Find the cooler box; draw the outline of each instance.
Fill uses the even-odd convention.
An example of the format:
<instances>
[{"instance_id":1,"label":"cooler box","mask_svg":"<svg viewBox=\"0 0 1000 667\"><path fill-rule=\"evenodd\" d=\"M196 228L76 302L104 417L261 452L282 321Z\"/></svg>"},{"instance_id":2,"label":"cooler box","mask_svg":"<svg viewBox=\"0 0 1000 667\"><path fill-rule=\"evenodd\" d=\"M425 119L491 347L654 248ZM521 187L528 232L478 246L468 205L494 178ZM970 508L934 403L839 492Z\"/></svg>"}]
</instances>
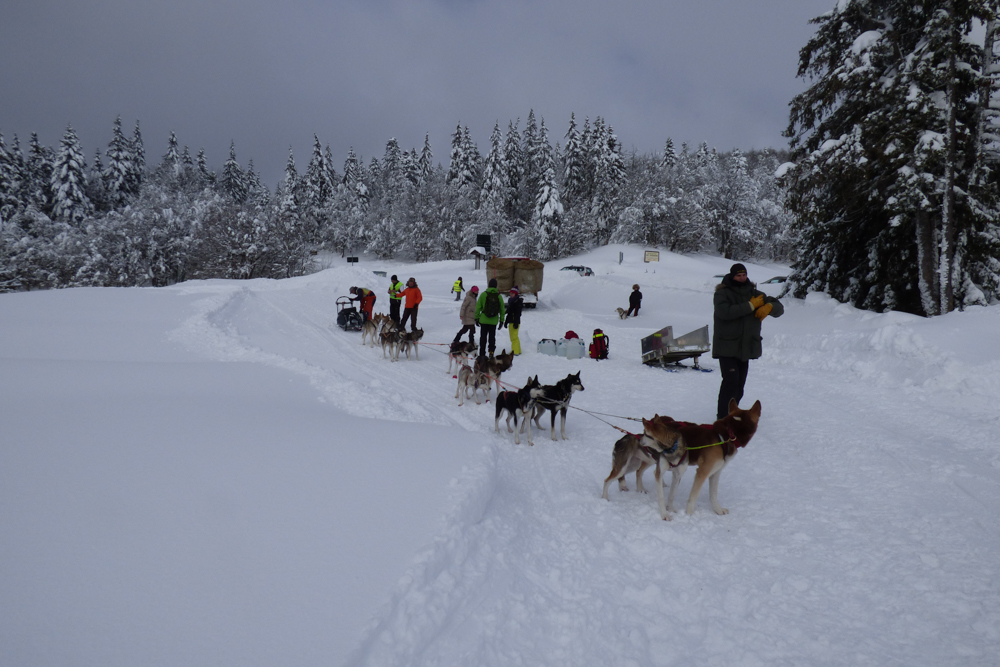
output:
<instances>
[{"instance_id":1,"label":"cooler box","mask_svg":"<svg viewBox=\"0 0 1000 667\"><path fill-rule=\"evenodd\" d=\"M576 338L578 339L567 339L566 342L565 355L567 359L577 359L585 357L587 354L586 344L582 339Z\"/></svg>"},{"instance_id":2,"label":"cooler box","mask_svg":"<svg viewBox=\"0 0 1000 667\"><path fill-rule=\"evenodd\" d=\"M557 355L557 342L553 339L541 339L537 345L537 349L538 353L549 355Z\"/></svg>"}]
</instances>

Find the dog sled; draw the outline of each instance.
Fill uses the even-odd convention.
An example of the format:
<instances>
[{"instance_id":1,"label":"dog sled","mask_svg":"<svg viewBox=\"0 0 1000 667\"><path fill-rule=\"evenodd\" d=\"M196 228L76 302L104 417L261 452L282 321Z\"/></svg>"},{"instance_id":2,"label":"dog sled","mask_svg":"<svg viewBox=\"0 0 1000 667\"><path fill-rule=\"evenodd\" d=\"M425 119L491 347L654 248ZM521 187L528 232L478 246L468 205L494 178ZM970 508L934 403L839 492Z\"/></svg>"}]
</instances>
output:
<instances>
[{"instance_id":1,"label":"dog sled","mask_svg":"<svg viewBox=\"0 0 1000 667\"><path fill-rule=\"evenodd\" d=\"M336 300L337 312L337 325L345 331L358 331L362 330L364 321L362 315L353 304L349 297L345 296L341 296Z\"/></svg>"},{"instance_id":2,"label":"dog sled","mask_svg":"<svg viewBox=\"0 0 1000 667\"><path fill-rule=\"evenodd\" d=\"M710 345L708 325L678 337L674 338L671 326L667 326L645 338L641 339L642 361L646 365L663 367L670 371L679 368L689 368L680 361L693 358L693 369L711 373L711 369L704 369L699 366L699 357L703 354L710 351Z\"/></svg>"}]
</instances>

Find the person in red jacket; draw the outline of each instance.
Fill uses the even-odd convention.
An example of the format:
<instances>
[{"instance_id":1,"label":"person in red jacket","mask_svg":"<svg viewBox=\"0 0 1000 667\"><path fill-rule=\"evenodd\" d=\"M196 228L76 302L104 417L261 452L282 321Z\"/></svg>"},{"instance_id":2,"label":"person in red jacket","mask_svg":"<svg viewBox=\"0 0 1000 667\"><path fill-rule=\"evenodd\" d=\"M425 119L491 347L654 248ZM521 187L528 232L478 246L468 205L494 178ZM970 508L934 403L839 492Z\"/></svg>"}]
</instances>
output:
<instances>
[{"instance_id":1,"label":"person in red jacket","mask_svg":"<svg viewBox=\"0 0 1000 667\"><path fill-rule=\"evenodd\" d=\"M422 294L414 278L410 277L407 282L405 288L399 294L404 300L404 311L399 326L400 331L404 331L407 320L411 321L411 332L416 330L417 326L417 314L419 305L422 300Z\"/></svg>"},{"instance_id":2,"label":"person in red jacket","mask_svg":"<svg viewBox=\"0 0 1000 667\"><path fill-rule=\"evenodd\" d=\"M350 301L360 301L360 309L363 314L365 322L372 317L374 304L376 300L376 295L370 289L359 287L351 287L349 291L355 297L350 297Z\"/></svg>"}]
</instances>

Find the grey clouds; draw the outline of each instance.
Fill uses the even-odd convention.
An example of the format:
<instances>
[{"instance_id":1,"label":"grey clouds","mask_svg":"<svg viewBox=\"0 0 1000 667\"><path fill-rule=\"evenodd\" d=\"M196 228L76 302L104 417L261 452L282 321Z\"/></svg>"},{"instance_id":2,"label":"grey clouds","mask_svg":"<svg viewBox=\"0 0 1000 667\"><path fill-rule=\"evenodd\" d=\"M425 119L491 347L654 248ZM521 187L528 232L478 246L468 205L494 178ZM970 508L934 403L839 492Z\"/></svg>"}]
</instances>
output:
<instances>
[{"instance_id":1,"label":"grey clouds","mask_svg":"<svg viewBox=\"0 0 1000 667\"><path fill-rule=\"evenodd\" d=\"M33 131L45 145L56 146L68 123L77 131L88 159L106 148L116 115L127 129L140 120L149 164L159 162L171 131L194 153L204 146L211 167L221 168L233 140L241 165L252 158L265 183L273 187L281 175L291 145L301 172L309 158L314 134L331 149L339 169L351 146L367 161L382 156L386 142L394 136L403 149L420 148L429 133L435 161L446 164L455 125L468 126L484 154L493 125L521 118L521 129L530 108L545 121L552 143L563 141L571 111L581 120L601 115L610 123L627 151L658 152L670 136L676 144L705 142L719 150L783 147L789 100L806 86L795 78L799 50L814 32L808 20L833 8L834 0L786 0L538 1L380 0L286 1L186 0L139 2L119 0L6 0L0 26L0 130L8 142L16 133L24 146Z\"/></svg>"}]
</instances>

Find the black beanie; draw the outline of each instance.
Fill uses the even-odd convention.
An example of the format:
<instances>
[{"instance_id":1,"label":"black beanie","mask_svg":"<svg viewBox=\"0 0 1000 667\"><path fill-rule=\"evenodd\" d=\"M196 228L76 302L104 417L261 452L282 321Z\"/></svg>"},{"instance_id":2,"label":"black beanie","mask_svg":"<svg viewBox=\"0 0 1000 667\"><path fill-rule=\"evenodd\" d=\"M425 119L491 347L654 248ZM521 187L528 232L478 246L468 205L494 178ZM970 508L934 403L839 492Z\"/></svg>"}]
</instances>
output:
<instances>
[{"instance_id":1,"label":"black beanie","mask_svg":"<svg viewBox=\"0 0 1000 667\"><path fill-rule=\"evenodd\" d=\"M739 273L747 273L746 267L741 263L737 263L731 266L730 272L730 276L734 276Z\"/></svg>"},{"instance_id":2,"label":"black beanie","mask_svg":"<svg viewBox=\"0 0 1000 667\"><path fill-rule=\"evenodd\" d=\"M498 284L496 278L492 278L489 280L488 287L496 288Z\"/></svg>"}]
</instances>

